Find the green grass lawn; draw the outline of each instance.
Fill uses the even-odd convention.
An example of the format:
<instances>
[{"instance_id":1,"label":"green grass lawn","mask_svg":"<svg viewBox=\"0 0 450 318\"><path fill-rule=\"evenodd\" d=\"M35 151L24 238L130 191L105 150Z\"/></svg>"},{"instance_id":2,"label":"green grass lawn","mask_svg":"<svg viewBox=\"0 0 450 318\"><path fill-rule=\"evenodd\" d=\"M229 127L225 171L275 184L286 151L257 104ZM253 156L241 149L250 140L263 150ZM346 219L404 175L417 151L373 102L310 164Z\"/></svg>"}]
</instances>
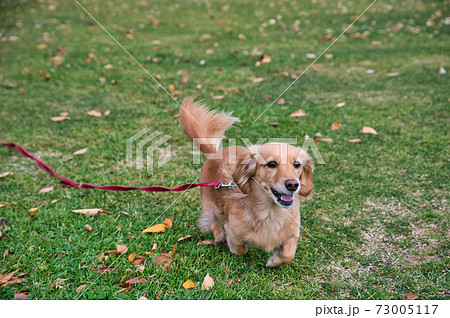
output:
<instances>
[{"instance_id":1,"label":"green grass lawn","mask_svg":"<svg viewBox=\"0 0 450 318\"><path fill-rule=\"evenodd\" d=\"M178 101L195 93L214 109L234 112L242 120L226 136L249 139L254 143L260 138L295 137L301 145L306 135L316 139L316 132L334 142L317 144L326 164L316 164L314 196L301 207L302 229L295 260L277 270L264 267L270 254L255 248L242 258L230 253L226 246L196 245L213 236L202 234L195 223L202 207L197 189L179 193L112 192L66 188L14 149L0 148L0 172L15 173L0 179L0 204L0 218L6 220L0 227L0 273L26 273L24 282L0 288L0 299L12 299L18 292L29 289L28 299L137 299L144 295L149 299L401 299L410 291L423 299L449 299L449 151L449 74L440 74L441 67L450 72L449 8L445 1L378 1L315 64L283 95L284 103L276 103L252 125L253 121L293 82L292 75L300 75L313 61L307 54L320 55L368 5L371 1L194 1L79 1L166 89L175 89ZM0 90L0 140L19 143L64 176L79 182L142 186L155 185L176 186L197 180L201 166L192 162L192 146L183 135L177 120L178 105L72 0L56 1L5 0L0 2ZM126 140L145 126L170 136L172 159L152 174L126 166ZM114 250L117 244L125 244L129 251L119 256L110 255L104 266L119 266L103 275L95 272L103 251ZM151 262L154 256L177 245L169 271ZM147 278L148 284L138 284L133 291L117 293L123 276ZM173 227L164 233L142 234L142 230L167 218L173 219ZM97 208L109 211L107 215L89 216L71 213L72 209ZM134 266L127 258L133 252L146 258L143 270ZM200 287L207 272L216 281L213 288L203 291ZM96 107L111 114L97 118L85 114ZM363 126L373 127L379 135L364 135L359 132ZM255 66L261 52L271 57L271 62ZM69 119L54 123L50 118L69 111ZM181 285L190 278L197 287L186 291ZM294 119L288 115L300 108L308 114ZM73 151L88 147L86 154L74 156ZM39 189L54 186L54 192L39 193ZM193 237L177 243L185 234ZM361 138L361 144L346 141ZM331 131L333 122L342 126ZM94 231L84 230L87 223ZM266 79L255 84L254 78Z\"/></svg>"}]
</instances>

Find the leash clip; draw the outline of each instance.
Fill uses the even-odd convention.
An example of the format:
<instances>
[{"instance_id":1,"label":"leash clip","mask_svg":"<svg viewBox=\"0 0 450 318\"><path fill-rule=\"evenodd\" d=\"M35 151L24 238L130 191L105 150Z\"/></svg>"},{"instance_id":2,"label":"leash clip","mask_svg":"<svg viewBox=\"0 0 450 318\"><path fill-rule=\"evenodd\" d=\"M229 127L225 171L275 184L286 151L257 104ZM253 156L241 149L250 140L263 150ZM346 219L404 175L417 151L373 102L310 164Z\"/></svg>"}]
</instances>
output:
<instances>
[{"instance_id":1,"label":"leash clip","mask_svg":"<svg viewBox=\"0 0 450 318\"><path fill-rule=\"evenodd\" d=\"M232 179L229 183L225 184L222 182L218 185L215 187L213 188L217 189L224 188L224 187L228 187L228 188L232 187L236 185Z\"/></svg>"}]
</instances>

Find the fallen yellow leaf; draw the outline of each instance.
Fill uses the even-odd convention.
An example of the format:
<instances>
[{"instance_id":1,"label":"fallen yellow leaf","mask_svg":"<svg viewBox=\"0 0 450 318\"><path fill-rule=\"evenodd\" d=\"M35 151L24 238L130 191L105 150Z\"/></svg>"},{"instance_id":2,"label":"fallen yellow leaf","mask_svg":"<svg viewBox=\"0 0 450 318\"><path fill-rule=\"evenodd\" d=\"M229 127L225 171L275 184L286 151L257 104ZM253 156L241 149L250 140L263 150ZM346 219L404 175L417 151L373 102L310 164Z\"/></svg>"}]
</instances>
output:
<instances>
[{"instance_id":1,"label":"fallen yellow leaf","mask_svg":"<svg viewBox=\"0 0 450 318\"><path fill-rule=\"evenodd\" d=\"M34 212L38 210L39 210L40 207L36 207L32 208L28 211L30 212Z\"/></svg>"},{"instance_id":2,"label":"fallen yellow leaf","mask_svg":"<svg viewBox=\"0 0 450 318\"><path fill-rule=\"evenodd\" d=\"M193 288L195 288L195 286L194 282L190 280L186 280L183 284L183 286L185 289L186 290Z\"/></svg>"},{"instance_id":3,"label":"fallen yellow leaf","mask_svg":"<svg viewBox=\"0 0 450 318\"><path fill-rule=\"evenodd\" d=\"M142 231L142 233L152 233L161 232L165 232L165 228L166 228L165 224L156 224Z\"/></svg>"},{"instance_id":4,"label":"fallen yellow leaf","mask_svg":"<svg viewBox=\"0 0 450 318\"><path fill-rule=\"evenodd\" d=\"M128 260L131 262L133 262L136 255L136 254L134 251L133 253L129 255Z\"/></svg>"},{"instance_id":5,"label":"fallen yellow leaf","mask_svg":"<svg viewBox=\"0 0 450 318\"><path fill-rule=\"evenodd\" d=\"M171 219L170 218L166 218L163 222L163 224L164 224L166 228L172 228L173 223Z\"/></svg>"},{"instance_id":6,"label":"fallen yellow leaf","mask_svg":"<svg viewBox=\"0 0 450 318\"><path fill-rule=\"evenodd\" d=\"M331 130L335 130L341 127L342 126L338 123L333 123L331 129Z\"/></svg>"}]
</instances>

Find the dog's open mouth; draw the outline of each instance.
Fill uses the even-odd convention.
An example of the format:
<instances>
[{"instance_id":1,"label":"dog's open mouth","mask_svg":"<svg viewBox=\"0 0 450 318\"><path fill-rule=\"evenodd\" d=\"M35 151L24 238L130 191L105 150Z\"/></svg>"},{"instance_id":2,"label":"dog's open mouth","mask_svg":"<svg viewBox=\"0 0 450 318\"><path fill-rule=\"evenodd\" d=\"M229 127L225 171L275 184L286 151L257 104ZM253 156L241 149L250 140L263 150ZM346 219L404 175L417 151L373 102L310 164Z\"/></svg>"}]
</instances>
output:
<instances>
[{"instance_id":1,"label":"dog's open mouth","mask_svg":"<svg viewBox=\"0 0 450 318\"><path fill-rule=\"evenodd\" d=\"M281 205L285 207L288 207L292 205L293 203L293 195L291 194L287 194L278 192L271 187L270 188L271 190L274 195L277 199L277 202Z\"/></svg>"}]
</instances>

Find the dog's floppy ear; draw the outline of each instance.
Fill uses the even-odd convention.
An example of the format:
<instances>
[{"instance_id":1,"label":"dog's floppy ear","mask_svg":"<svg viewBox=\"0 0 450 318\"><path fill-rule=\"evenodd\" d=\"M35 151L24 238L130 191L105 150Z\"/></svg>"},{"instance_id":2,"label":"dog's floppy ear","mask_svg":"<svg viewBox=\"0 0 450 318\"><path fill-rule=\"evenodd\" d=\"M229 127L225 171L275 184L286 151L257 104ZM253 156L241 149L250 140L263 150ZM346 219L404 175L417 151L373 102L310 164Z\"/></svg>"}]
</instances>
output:
<instances>
[{"instance_id":1,"label":"dog's floppy ear","mask_svg":"<svg viewBox=\"0 0 450 318\"><path fill-rule=\"evenodd\" d=\"M255 175L257 166L257 161L254 154L247 152L240 155L237 162L236 169L233 176L234 181L244 193L248 193L247 189L249 186L248 181Z\"/></svg>"},{"instance_id":2,"label":"dog's floppy ear","mask_svg":"<svg viewBox=\"0 0 450 318\"><path fill-rule=\"evenodd\" d=\"M300 196L305 198L309 196L311 193L313 189L313 174L314 168L312 164L310 159L309 158L307 159L303 159L302 168L303 169L300 178L300 182L301 184L299 194Z\"/></svg>"}]
</instances>

